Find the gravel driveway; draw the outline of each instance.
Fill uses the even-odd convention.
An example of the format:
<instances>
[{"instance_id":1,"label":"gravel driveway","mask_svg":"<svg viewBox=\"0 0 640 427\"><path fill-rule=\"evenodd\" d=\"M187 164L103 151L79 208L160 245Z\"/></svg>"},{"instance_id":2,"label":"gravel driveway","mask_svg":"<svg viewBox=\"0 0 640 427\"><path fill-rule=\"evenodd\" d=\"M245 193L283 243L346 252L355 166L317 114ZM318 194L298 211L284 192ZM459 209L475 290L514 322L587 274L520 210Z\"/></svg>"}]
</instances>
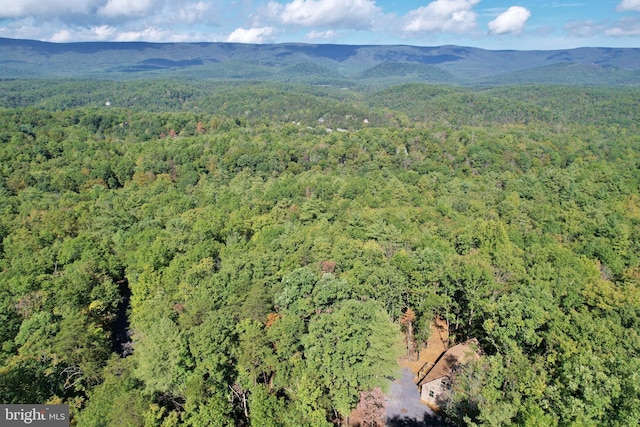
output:
<instances>
[{"instance_id":1,"label":"gravel driveway","mask_svg":"<svg viewBox=\"0 0 640 427\"><path fill-rule=\"evenodd\" d=\"M413 381L414 375L409 368L403 368L401 377L392 383L389 392L386 396L386 411L387 415L386 422L387 427L441 427L445 425L435 413L428 407L420 401L420 394L417 387Z\"/></svg>"}]
</instances>

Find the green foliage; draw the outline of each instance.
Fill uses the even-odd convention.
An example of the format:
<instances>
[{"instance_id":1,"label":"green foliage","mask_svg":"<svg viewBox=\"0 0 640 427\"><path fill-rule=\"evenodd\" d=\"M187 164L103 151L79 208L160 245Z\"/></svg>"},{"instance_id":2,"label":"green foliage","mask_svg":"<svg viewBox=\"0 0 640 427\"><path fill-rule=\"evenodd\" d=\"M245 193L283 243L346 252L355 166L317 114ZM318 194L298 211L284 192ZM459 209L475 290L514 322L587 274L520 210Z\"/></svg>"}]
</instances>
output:
<instances>
[{"instance_id":1,"label":"green foliage","mask_svg":"<svg viewBox=\"0 0 640 427\"><path fill-rule=\"evenodd\" d=\"M248 406L251 408L250 419L251 426L260 427L277 427L283 425L283 417L285 410L282 400L278 398L275 394L269 392L265 386L260 385L252 388Z\"/></svg>"},{"instance_id":2,"label":"green foliage","mask_svg":"<svg viewBox=\"0 0 640 427\"><path fill-rule=\"evenodd\" d=\"M167 317L163 317L151 325L143 332L137 332L140 336L134 336L135 344L135 358L137 362L134 373L136 377L143 381L146 387L146 391L150 393L157 392L164 392L176 395L180 394L184 386L186 367L186 349L185 341L177 325Z\"/></svg>"},{"instance_id":3,"label":"green foliage","mask_svg":"<svg viewBox=\"0 0 640 427\"><path fill-rule=\"evenodd\" d=\"M150 400L144 397L141 391L139 382L132 376L131 367L133 358L121 359L117 357L112 357L105 368L103 382L90 392L86 408L79 413L77 421L78 426L137 426L144 425L145 412L149 410Z\"/></svg>"},{"instance_id":4,"label":"green foliage","mask_svg":"<svg viewBox=\"0 0 640 427\"><path fill-rule=\"evenodd\" d=\"M306 363L306 369L313 373L317 383L316 387L321 387L332 401L332 406L345 417L357 405L360 391L385 385L386 379L381 373L387 373L387 377L395 375L397 368L397 359L401 353L398 337L398 327L392 324L380 306L372 301L359 301L350 299L345 301L333 312L321 314L310 322L308 333L302 341Z\"/></svg>"},{"instance_id":5,"label":"green foliage","mask_svg":"<svg viewBox=\"0 0 640 427\"><path fill-rule=\"evenodd\" d=\"M78 425L247 425L324 426L343 421L365 392L386 384L395 372L402 315L411 307L413 337L424 341L434 316L446 319L453 342L477 337L483 357L457 374L444 407L450 420L462 425L637 425L639 420L640 280L638 252L640 216L636 89L514 87L476 90L414 84L359 94L327 88L259 84L224 87L203 82L58 82L36 99L36 89L45 83L16 81L6 87L23 87L23 103L46 108L19 107L0 110L0 212L0 400L72 403ZM95 102L110 92L134 102L109 108Z\"/></svg>"}]
</instances>

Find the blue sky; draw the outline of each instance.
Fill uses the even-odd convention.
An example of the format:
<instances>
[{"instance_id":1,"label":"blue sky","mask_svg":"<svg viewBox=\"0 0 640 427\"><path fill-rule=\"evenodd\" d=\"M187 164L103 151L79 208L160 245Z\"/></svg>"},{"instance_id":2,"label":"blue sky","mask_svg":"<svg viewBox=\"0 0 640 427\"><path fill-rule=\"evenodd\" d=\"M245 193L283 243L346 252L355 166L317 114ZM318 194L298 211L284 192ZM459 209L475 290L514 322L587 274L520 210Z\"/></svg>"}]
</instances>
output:
<instances>
[{"instance_id":1,"label":"blue sky","mask_svg":"<svg viewBox=\"0 0 640 427\"><path fill-rule=\"evenodd\" d=\"M87 41L127 41L182 42L223 41L250 43L280 43L285 42L367 44L406 44L424 46L451 44L492 49L554 49L590 46L619 47L640 47L640 0L559 1L489 0L263 0L259 1L239 0L226 1L214 0L0 0L0 37L33 39L60 42Z\"/></svg>"}]
</instances>

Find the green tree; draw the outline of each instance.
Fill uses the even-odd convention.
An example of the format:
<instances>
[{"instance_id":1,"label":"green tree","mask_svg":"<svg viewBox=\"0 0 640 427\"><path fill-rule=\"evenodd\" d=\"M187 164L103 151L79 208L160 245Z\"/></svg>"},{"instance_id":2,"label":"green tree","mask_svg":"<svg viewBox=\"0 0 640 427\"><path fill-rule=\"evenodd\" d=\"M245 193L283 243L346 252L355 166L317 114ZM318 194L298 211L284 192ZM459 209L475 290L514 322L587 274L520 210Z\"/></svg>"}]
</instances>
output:
<instances>
[{"instance_id":1,"label":"green tree","mask_svg":"<svg viewBox=\"0 0 640 427\"><path fill-rule=\"evenodd\" d=\"M371 389L377 386L387 387L387 377L392 377L397 370L397 359L402 351L398 326L392 323L382 308L374 301L345 300L333 311L321 314L310 321L308 334L303 339L305 363L305 370L313 373L331 400L331 405L345 418L357 404L360 391Z\"/></svg>"},{"instance_id":2,"label":"green tree","mask_svg":"<svg viewBox=\"0 0 640 427\"><path fill-rule=\"evenodd\" d=\"M180 396L183 391L186 378L186 371L189 361L183 332L179 328L171 319L162 316L158 321L148 326L146 331L136 331L133 338L134 342L134 357L137 362L133 371L134 375L144 382L146 393L168 393L174 396Z\"/></svg>"}]
</instances>

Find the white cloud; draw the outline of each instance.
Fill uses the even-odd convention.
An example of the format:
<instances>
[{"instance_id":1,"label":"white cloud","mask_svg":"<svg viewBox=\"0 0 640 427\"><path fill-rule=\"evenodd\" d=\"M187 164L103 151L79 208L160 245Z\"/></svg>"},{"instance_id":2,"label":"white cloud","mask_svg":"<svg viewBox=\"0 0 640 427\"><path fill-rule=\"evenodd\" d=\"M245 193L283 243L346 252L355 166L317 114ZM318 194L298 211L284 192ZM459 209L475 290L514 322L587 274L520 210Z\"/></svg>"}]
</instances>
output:
<instances>
[{"instance_id":1,"label":"white cloud","mask_svg":"<svg viewBox=\"0 0 640 427\"><path fill-rule=\"evenodd\" d=\"M527 22L531 15L531 12L526 8L519 6L511 6L508 10L501 14L488 24L490 33L498 35L507 33L518 34L525 28Z\"/></svg>"},{"instance_id":2,"label":"white cloud","mask_svg":"<svg viewBox=\"0 0 640 427\"><path fill-rule=\"evenodd\" d=\"M377 16L381 13L381 9L375 5L375 1L371 0L294 0L286 4L270 1L267 7L267 14L279 20L282 24L309 27L320 27L362 29L370 28Z\"/></svg>"},{"instance_id":3,"label":"white cloud","mask_svg":"<svg viewBox=\"0 0 640 427\"><path fill-rule=\"evenodd\" d=\"M39 18L44 22L51 22L56 19L64 21L67 25L88 26L107 23L115 25L131 18L142 18L155 24L210 22L217 20L219 15L211 11L217 3L213 0L48 0L0 0L0 19L21 19L29 17Z\"/></svg>"},{"instance_id":4,"label":"white cloud","mask_svg":"<svg viewBox=\"0 0 640 427\"><path fill-rule=\"evenodd\" d=\"M170 13L175 21L185 23L193 23L201 21L205 19L209 13L211 5L202 1L198 1L197 3L190 3L183 6L178 7L174 13ZM173 7L176 4L172 2L169 4Z\"/></svg>"},{"instance_id":5,"label":"white cloud","mask_svg":"<svg viewBox=\"0 0 640 427\"><path fill-rule=\"evenodd\" d=\"M40 25L32 18L26 18L24 19L14 20L4 25L0 26L0 37L15 38L20 38L38 40L43 39L43 34L45 34L51 30L50 25Z\"/></svg>"},{"instance_id":6,"label":"white cloud","mask_svg":"<svg viewBox=\"0 0 640 427\"><path fill-rule=\"evenodd\" d=\"M471 9L481 0L436 0L423 7L413 10L406 14L404 18L406 22L402 29L409 32L439 32L464 33L471 31L476 28L477 13Z\"/></svg>"},{"instance_id":7,"label":"white cloud","mask_svg":"<svg viewBox=\"0 0 640 427\"><path fill-rule=\"evenodd\" d=\"M591 20L577 21L572 21L565 24L564 29L571 37L584 38L600 36L617 37L635 37L640 36L640 18L636 17L625 17L612 23L606 21L600 22L596 22Z\"/></svg>"},{"instance_id":8,"label":"white cloud","mask_svg":"<svg viewBox=\"0 0 640 427\"><path fill-rule=\"evenodd\" d=\"M564 25L564 29L570 36L575 37L583 38L588 37L592 37L601 34L605 31L606 27L605 25L595 22L591 20L585 20L581 21L572 21L568 22Z\"/></svg>"},{"instance_id":9,"label":"white cloud","mask_svg":"<svg viewBox=\"0 0 640 427\"><path fill-rule=\"evenodd\" d=\"M479 6L489 2L478 0L421 0L416 8L402 15L383 10L388 6L380 0L181 0L0 0L0 37L33 39L60 42L111 40L184 41L220 41L225 40L252 43L298 40L310 42L363 43L391 43L399 41L421 44L428 37L452 44L470 43L482 45L506 42L487 35L514 34L526 31L526 36L535 38L535 43L546 43L557 30L556 26L531 26L531 11L519 6L498 8ZM573 47L587 38L600 37L594 42L605 44L633 44L633 39L640 40L640 0L614 0L612 7L622 14L619 19L587 15L587 0L545 0L535 7L555 8L573 8L575 21L565 23L562 43L570 41ZM489 21L487 31L479 31L480 22Z\"/></svg>"},{"instance_id":10,"label":"white cloud","mask_svg":"<svg viewBox=\"0 0 640 427\"><path fill-rule=\"evenodd\" d=\"M69 42L73 40L73 33L67 29L62 29L53 35L49 40L49 41L59 43Z\"/></svg>"},{"instance_id":11,"label":"white cloud","mask_svg":"<svg viewBox=\"0 0 640 427\"><path fill-rule=\"evenodd\" d=\"M247 29L243 28L239 28L233 31L227 38L226 42L247 43L254 43L259 44L271 41L274 39L276 32L274 27L263 27L261 28L251 28Z\"/></svg>"},{"instance_id":12,"label":"white cloud","mask_svg":"<svg viewBox=\"0 0 640 427\"><path fill-rule=\"evenodd\" d=\"M202 41L223 40L225 36L213 33L212 27L218 26L227 14L213 13L217 0L15 0L0 0L0 20L4 18L3 23L0 27L0 37L33 39L57 42L142 40L151 41Z\"/></svg>"},{"instance_id":13,"label":"white cloud","mask_svg":"<svg viewBox=\"0 0 640 427\"><path fill-rule=\"evenodd\" d=\"M164 30L154 27L149 27L137 31L133 30L129 31L118 31L115 35L110 37L111 40L118 41L137 41L160 42L184 42L190 40L189 36L185 34L177 34L172 31Z\"/></svg>"},{"instance_id":14,"label":"white cloud","mask_svg":"<svg viewBox=\"0 0 640 427\"><path fill-rule=\"evenodd\" d=\"M605 32L606 35L615 37L636 36L640 36L640 20L636 17L627 17L621 19L615 23L613 27L609 29Z\"/></svg>"},{"instance_id":15,"label":"white cloud","mask_svg":"<svg viewBox=\"0 0 640 427\"><path fill-rule=\"evenodd\" d=\"M89 38L97 40L109 40L114 39L118 31L115 27L107 25L99 25L101 26L96 26L89 29L86 31L90 34Z\"/></svg>"},{"instance_id":16,"label":"white cloud","mask_svg":"<svg viewBox=\"0 0 640 427\"><path fill-rule=\"evenodd\" d=\"M620 12L629 11L640 11L640 0L624 0L618 4L616 8L616 10Z\"/></svg>"},{"instance_id":17,"label":"white cloud","mask_svg":"<svg viewBox=\"0 0 640 427\"><path fill-rule=\"evenodd\" d=\"M81 41L137 41L160 42L184 42L209 41L202 34L186 31L175 31L173 28L143 25L137 22L131 22L121 25L94 25L88 26L68 25L62 22L42 23L32 18L17 20L6 26L0 28L0 37L33 39L61 43Z\"/></svg>"},{"instance_id":18,"label":"white cloud","mask_svg":"<svg viewBox=\"0 0 640 427\"><path fill-rule=\"evenodd\" d=\"M153 9L158 7L157 2L153 0L108 0L106 4L98 10L98 14L107 17L143 16L149 13Z\"/></svg>"},{"instance_id":19,"label":"white cloud","mask_svg":"<svg viewBox=\"0 0 640 427\"><path fill-rule=\"evenodd\" d=\"M48 41L55 42L71 42L75 41L79 38L88 41L107 41L116 40L119 33L119 30L115 27L107 25L98 25L100 26L86 27L65 27L59 30L50 37L47 38Z\"/></svg>"},{"instance_id":20,"label":"white cloud","mask_svg":"<svg viewBox=\"0 0 640 427\"><path fill-rule=\"evenodd\" d=\"M305 40L314 42L319 41L336 40L338 37L338 33L332 30L325 31L311 31L305 36Z\"/></svg>"},{"instance_id":21,"label":"white cloud","mask_svg":"<svg viewBox=\"0 0 640 427\"><path fill-rule=\"evenodd\" d=\"M45 24L37 27L33 27L24 25L25 30L37 35L35 38L33 35L29 38L61 43L68 42L73 42L78 40L89 41L103 41L115 39L118 31L115 27L105 25L89 27L68 26L62 23L58 23L54 26L49 24ZM12 37L20 37L19 34ZM29 20L23 21L28 22Z\"/></svg>"},{"instance_id":22,"label":"white cloud","mask_svg":"<svg viewBox=\"0 0 640 427\"><path fill-rule=\"evenodd\" d=\"M170 2L165 2L164 7L157 9L152 13L147 15L143 20L147 26L154 26L160 28L175 28L181 25L219 25L222 18L213 10L213 6L210 2L202 1L195 1L179 2L174 1ZM108 22L115 24L113 19Z\"/></svg>"},{"instance_id":23,"label":"white cloud","mask_svg":"<svg viewBox=\"0 0 640 427\"><path fill-rule=\"evenodd\" d=\"M104 0L49 0L45 1L39 0L0 0L0 18L50 17L57 17L70 14L88 14Z\"/></svg>"}]
</instances>

